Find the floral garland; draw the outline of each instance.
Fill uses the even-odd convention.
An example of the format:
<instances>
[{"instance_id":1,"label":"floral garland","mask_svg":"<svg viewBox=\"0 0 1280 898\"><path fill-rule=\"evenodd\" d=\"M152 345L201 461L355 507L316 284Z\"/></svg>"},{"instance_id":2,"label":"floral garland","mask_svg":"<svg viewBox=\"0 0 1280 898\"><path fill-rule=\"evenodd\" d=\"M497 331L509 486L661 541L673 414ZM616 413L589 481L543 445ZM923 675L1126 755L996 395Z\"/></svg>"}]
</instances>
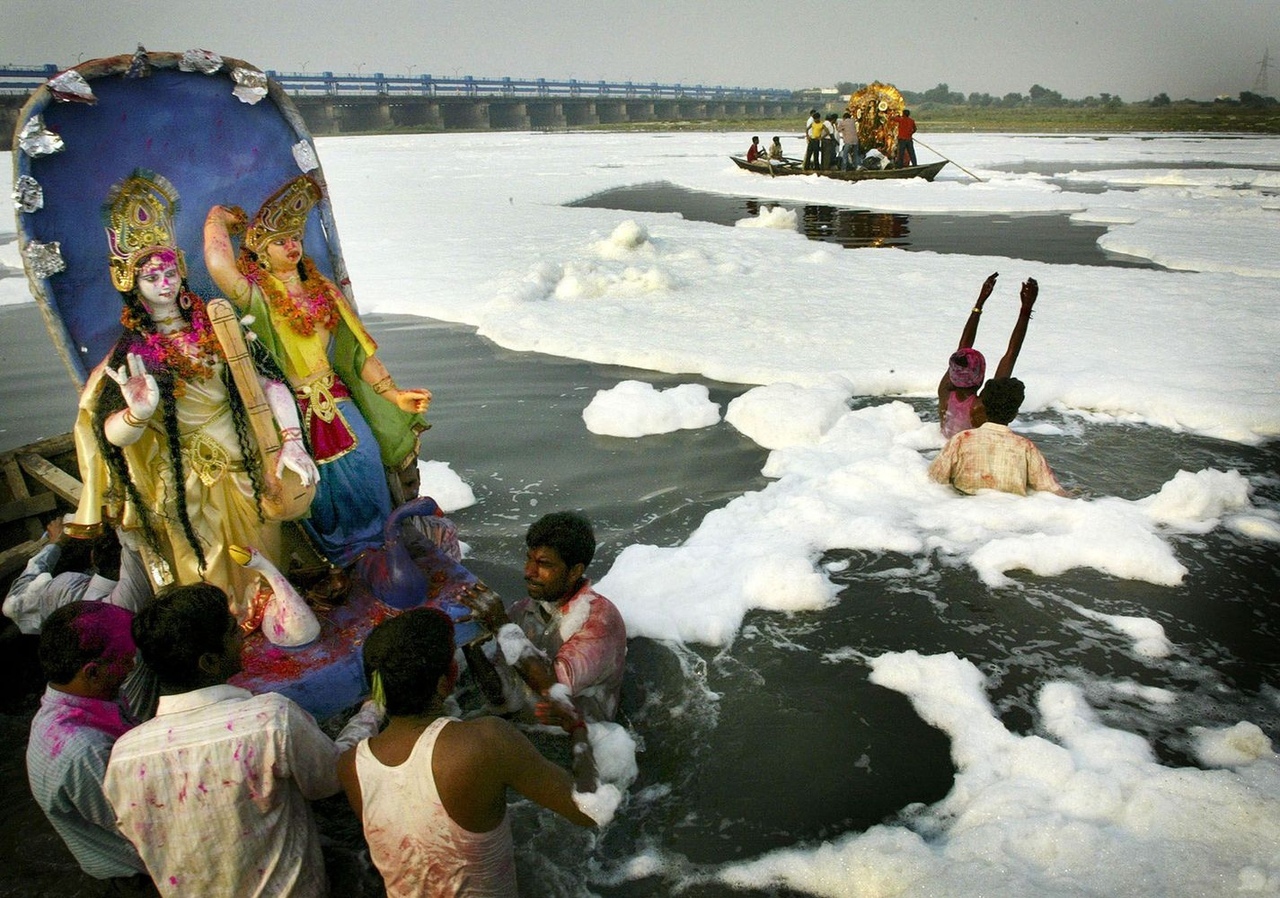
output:
<instances>
[{"instance_id":1,"label":"floral garland","mask_svg":"<svg viewBox=\"0 0 1280 898\"><path fill-rule=\"evenodd\" d=\"M130 350L141 357L150 371L165 370L171 372L174 378L175 395L181 395L183 381L204 380L212 376L222 355L220 345L207 315L204 301L187 290L180 294L180 302L190 302L190 327L167 335L158 331L143 333L141 317L126 305L120 319L125 328L137 334L141 341Z\"/></svg>"},{"instance_id":2,"label":"floral garland","mask_svg":"<svg viewBox=\"0 0 1280 898\"><path fill-rule=\"evenodd\" d=\"M316 269L310 258L303 258L302 263L304 274L304 297L295 298L289 294L282 281L265 271L255 262L247 260L244 273L247 280L261 289L266 297L274 315L284 320L295 333L301 336L311 336L318 325L329 331L334 330L341 319L337 301L340 297L336 287Z\"/></svg>"}]
</instances>

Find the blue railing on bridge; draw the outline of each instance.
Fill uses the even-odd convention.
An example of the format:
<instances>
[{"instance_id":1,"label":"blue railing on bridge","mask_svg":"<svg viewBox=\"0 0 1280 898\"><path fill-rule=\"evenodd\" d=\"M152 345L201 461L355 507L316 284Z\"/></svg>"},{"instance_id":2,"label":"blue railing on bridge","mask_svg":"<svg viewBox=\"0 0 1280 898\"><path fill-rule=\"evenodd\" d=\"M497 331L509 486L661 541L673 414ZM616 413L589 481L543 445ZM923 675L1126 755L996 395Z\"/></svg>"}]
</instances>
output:
<instances>
[{"instance_id":1,"label":"blue railing on bridge","mask_svg":"<svg viewBox=\"0 0 1280 898\"><path fill-rule=\"evenodd\" d=\"M652 83L507 78L437 77L431 75L341 74L332 72L312 73L284 73L267 70L268 75L293 96L359 96L363 95L441 97L578 98L694 100L703 101L785 101L792 98L792 91L776 89ZM29 93L59 71L54 64L32 67L0 66L0 93Z\"/></svg>"},{"instance_id":2,"label":"blue railing on bridge","mask_svg":"<svg viewBox=\"0 0 1280 898\"><path fill-rule=\"evenodd\" d=\"M43 84L60 70L53 63L32 67L0 66L0 93L9 94L27 94Z\"/></svg>"}]
</instances>

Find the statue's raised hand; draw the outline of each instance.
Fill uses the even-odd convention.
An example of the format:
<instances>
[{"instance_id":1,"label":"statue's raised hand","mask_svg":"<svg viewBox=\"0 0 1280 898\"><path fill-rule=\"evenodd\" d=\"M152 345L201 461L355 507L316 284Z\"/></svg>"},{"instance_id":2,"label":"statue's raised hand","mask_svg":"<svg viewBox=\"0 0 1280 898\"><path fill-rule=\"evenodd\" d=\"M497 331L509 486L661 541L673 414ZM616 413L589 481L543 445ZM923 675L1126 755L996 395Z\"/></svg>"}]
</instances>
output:
<instances>
[{"instance_id":1,"label":"statue's raised hand","mask_svg":"<svg viewBox=\"0 0 1280 898\"><path fill-rule=\"evenodd\" d=\"M109 365L105 370L107 375L118 384L130 413L137 421L146 421L153 416L159 404L160 394L158 386L154 378L147 370L143 359L135 353L127 353L126 364L114 370Z\"/></svg>"}]
</instances>

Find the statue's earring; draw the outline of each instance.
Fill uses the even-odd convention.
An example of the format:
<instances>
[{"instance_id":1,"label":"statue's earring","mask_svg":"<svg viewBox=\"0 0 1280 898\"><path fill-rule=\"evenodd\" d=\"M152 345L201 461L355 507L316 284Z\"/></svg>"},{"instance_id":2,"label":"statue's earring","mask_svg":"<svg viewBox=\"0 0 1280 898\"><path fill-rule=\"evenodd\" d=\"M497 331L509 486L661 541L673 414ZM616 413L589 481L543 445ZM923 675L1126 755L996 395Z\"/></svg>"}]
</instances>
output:
<instances>
[{"instance_id":1,"label":"statue's earring","mask_svg":"<svg viewBox=\"0 0 1280 898\"><path fill-rule=\"evenodd\" d=\"M187 291L184 290L180 292L178 299L178 304L182 310L188 310L191 308L192 304L191 294Z\"/></svg>"}]
</instances>

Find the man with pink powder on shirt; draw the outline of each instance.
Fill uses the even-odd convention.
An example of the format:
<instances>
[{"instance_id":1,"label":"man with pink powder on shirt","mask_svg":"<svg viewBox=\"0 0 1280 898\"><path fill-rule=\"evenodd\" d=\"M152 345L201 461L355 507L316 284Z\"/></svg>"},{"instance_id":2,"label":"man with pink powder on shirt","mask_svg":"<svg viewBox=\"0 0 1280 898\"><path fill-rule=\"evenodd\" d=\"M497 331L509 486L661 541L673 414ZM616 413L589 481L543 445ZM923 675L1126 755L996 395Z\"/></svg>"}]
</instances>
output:
<instances>
[{"instance_id":1,"label":"man with pink powder on shirt","mask_svg":"<svg viewBox=\"0 0 1280 898\"><path fill-rule=\"evenodd\" d=\"M134 668L136 651L131 634L132 612L107 602L75 601L56 609L43 624L38 653L48 686L32 722L27 751L28 777L33 796L86 875L105 881L110 895L155 895L155 891L136 850L117 828L115 812L104 793L103 782L113 743L134 725L117 699L124 680Z\"/></svg>"},{"instance_id":2,"label":"man with pink powder on shirt","mask_svg":"<svg viewBox=\"0 0 1280 898\"><path fill-rule=\"evenodd\" d=\"M562 710L584 721L611 721L616 716L626 657L626 624L613 602L593 590L585 572L597 547L590 522L577 512L558 512L546 515L531 526L526 535L527 556L523 572L528 596L517 601L507 613L495 593L475 589L464 596L477 618L496 635L501 651L474 644L463 649L469 663L491 704L526 712L532 707L539 722L564 726ZM571 711L559 700L566 691L573 706Z\"/></svg>"}]
</instances>

